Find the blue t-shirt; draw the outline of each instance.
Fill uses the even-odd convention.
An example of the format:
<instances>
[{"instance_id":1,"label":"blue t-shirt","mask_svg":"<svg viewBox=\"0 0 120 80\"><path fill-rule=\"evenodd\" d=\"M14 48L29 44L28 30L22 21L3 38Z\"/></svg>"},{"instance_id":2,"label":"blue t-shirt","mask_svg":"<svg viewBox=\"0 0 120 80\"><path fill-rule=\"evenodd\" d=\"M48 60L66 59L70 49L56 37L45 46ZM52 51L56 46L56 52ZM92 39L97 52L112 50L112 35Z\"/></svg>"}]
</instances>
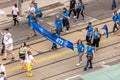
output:
<instances>
[{"instance_id":1,"label":"blue t-shirt","mask_svg":"<svg viewBox=\"0 0 120 80\"><path fill-rule=\"evenodd\" d=\"M77 9L78 8L79 9L83 8L83 4L82 3L78 3Z\"/></svg>"},{"instance_id":2,"label":"blue t-shirt","mask_svg":"<svg viewBox=\"0 0 120 80\"><path fill-rule=\"evenodd\" d=\"M90 28L87 29L87 35L89 38L92 34L94 30L94 27L92 25L88 27Z\"/></svg>"},{"instance_id":3,"label":"blue t-shirt","mask_svg":"<svg viewBox=\"0 0 120 80\"><path fill-rule=\"evenodd\" d=\"M39 17L40 13L40 10L37 6L35 9L36 17Z\"/></svg>"},{"instance_id":4,"label":"blue t-shirt","mask_svg":"<svg viewBox=\"0 0 120 80\"><path fill-rule=\"evenodd\" d=\"M118 20L120 23L120 12L118 15Z\"/></svg>"},{"instance_id":5,"label":"blue t-shirt","mask_svg":"<svg viewBox=\"0 0 120 80\"><path fill-rule=\"evenodd\" d=\"M112 22L117 22L118 18L118 15L113 15L112 20L114 21Z\"/></svg>"},{"instance_id":6,"label":"blue t-shirt","mask_svg":"<svg viewBox=\"0 0 120 80\"><path fill-rule=\"evenodd\" d=\"M56 29L61 29L62 27L62 20L55 20L55 23Z\"/></svg>"},{"instance_id":7,"label":"blue t-shirt","mask_svg":"<svg viewBox=\"0 0 120 80\"><path fill-rule=\"evenodd\" d=\"M94 39L98 39L100 35L100 32L94 32L93 37L94 35Z\"/></svg>"},{"instance_id":8,"label":"blue t-shirt","mask_svg":"<svg viewBox=\"0 0 120 80\"><path fill-rule=\"evenodd\" d=\"M86 54L89 55L93 54L93 52L91 52L95 49L94 48L93 46L89 46L88 45Z\"/></svg>"},{"instance_id":9,"label":"blue t-shirt","mask_svg":"<svg viewBox=\"0 0 120 80\"><path fill-rule=\"evenodd\" d=\"M65 18L69 16L69 12L68 11L64 11L63 14L63 19L66 20L68 18ZM64 18L64 16L65 16L65 17Z\"/></svg>"},{"instance_id":10,"label":"blue t-shirt","mask_svg":"<svg viewBox=\"0 0 120 80\"><path fill-rule=\"evenodd\" d=\"M84 52L84 47L85 49L84 44L79 44L77 45L78 51L79 53Z\"/></svg>"}]
</instances>

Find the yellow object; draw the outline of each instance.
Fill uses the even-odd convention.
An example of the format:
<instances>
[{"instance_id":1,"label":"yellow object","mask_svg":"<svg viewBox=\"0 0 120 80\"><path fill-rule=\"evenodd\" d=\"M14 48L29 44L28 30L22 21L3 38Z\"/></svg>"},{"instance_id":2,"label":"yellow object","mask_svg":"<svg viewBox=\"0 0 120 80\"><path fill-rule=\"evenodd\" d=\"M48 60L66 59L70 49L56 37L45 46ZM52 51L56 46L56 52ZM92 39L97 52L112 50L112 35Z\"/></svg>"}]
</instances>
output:
<instances>
[{"instance_id":1,"label":"yellow object","mask_svg":"<svg viewBox=\"0 0 120 80\"><path fill-rule=\"evenodd\" d=\"M26 65L27 69L27 71L31 71L32 69L32 64L31 63L27 63Z\"/></svg>"},{"instance_id":2,"label":"yellow object","mask_svg":"<svg viewBox=\"0 0 120 80\"><path fill-rule=\"evenodd\" d=\"M26 77L32 77L32 73L30 73L26 75L28 76Z\"/></svg>"}]
</instances>

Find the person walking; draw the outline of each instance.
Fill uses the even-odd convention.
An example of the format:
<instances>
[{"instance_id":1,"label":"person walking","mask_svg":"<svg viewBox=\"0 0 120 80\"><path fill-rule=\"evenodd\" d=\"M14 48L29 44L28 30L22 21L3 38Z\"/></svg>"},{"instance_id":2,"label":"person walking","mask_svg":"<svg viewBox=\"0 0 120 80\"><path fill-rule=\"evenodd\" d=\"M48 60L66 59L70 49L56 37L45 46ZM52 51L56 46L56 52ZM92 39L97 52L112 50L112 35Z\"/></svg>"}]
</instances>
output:
<instances>
[{"instance_id":1,"label":"person walking","mask_svg":"<svg viewBox=\"0 0 120 80\"><path fill-rule=\"evenodd\" d=\"M71 12L74 12L74 18L76 18L76 0L70 0L70 5L69 16L70 18Z\"/></svg>"},{"instance_id":2,"label":"person walking","mask_svg":"<svg viewBox=\"0 0 120 80\"><path fill-rule=\"evenodd\" d=\"M15 4L14 2L14 5L12 11L13 18L14 24L14 26L19 25L18 17L19 13L18 7L16 2Z\"/></svg>"},{"instance_id":3,"label":"person walking","mask_svg":"<svg viewBox=\"0 0 120 80\"><path fill-rule=\"evenodd\" d=\"M94 27L91 22L89 22L87 27L86 30L87 30L86 39L87 43L91 43L93 33L94 29Z\"/></svg>"},{"instance_id":4,"label":"person walking","mask_svg":"<svg viewBox=\"0 0 120 80\"><path fill-rule=\"evenodd\" d=\"M113 34L115 31L115 29L119 30L118 25L117 27L118 23L118 16L117 11L114 11L112 19L114 24L113 29Z\"/></svg>"},{"instance_id":5,"label":"person walking","mask_svg":"<svg viewBox=\"0 0 120 80\"><path fill-rule=\"evenodd\" d=\"M60 35L62 31L62 27L63 23L62 20L61 20L59 15L57 15L56 18L55 22L56 30L56 34Z\"/></svg>"},{"instance_id":6,"label":"person walking","mask_svg":"<svg viewBox=\"0 0 120 80\"><path fill-rule=\"evenodd\" d=\"M32 25L32 22L35 22L35 15L32 13L31 12L29 16L28 19L29 17L28 21L28 25L29 25L31 29L29 33L29 35L27 39L27 40L31 38L30 37L38 35L37 34L37 33L34 29Z\"/></svg>"},{"instance_id":7,"label":"person walking","mask_svg":"<svg viewBox=\"0 0 120 80\"><path fill-rule=\"evenodd\" d=\"M37 5L37 2L35 5L35 13L36 21L39 25L40 24L39 21L40 18L42 14L40 10Z\"/></svg>"},{"instance_id":8,"label":"person walking","mask_svg":"<svg viewBox=\"0 0 120 80\"><path fill-rule=\"evenodd\" d=\"M79 61L77 65L78 67L82 62L82 57L84 54L85 47L81 40L79 39L77 42L77 46L79 58Z\"/></svg>"},{"instance_id":9,"label":"person walking","mask_svg":"<svg viewBox=\"0 0 120 80\"><path fill-rule=\"evenodd\" d=\"M85 51L87 59L87 62L85 67L84 70L85 72L88 68L91 69L93 68L92 62L93 58L94 55L95 57L94 51L94 47L90 45L92 44L88 43L87 46L88 44L86 51ZM91 65L90 66L90 67L87 66Z\"/></svg>"},{"instance_id":10,"label":"person walking","mask_svg":"<svg viewBox=\"0 0 120 80\"><path fill-rule=\"evenodd\" d=\"M70 27L69 18L69 13L67 9L65 8L63 8L63 14L62 12L63 17L62 22L63 20L63 27L66 27L66 32L68 32Z\"/></svg>"},{"instance_id":11,"label":"person walking","mask_svg":"<svg viewBox=\"0 0 120 80\"><path fill-rule=\"evenodd\" d=\"M2 42L2 46L1 55L3 55L5 50L5 42L6 42L8 38L9 37L7 36L12 34L10 33L8 28L5 28L3 33L2 31L1 34L2 36L3 34Z\"/></svg>"},{"instance_id":12,"label":"person walking","mask_svg":"<svg viewBox=\"0 0 120 80\"><path fill-rule=\"evenodd\" d=\"M27 77L32 77L33 73L32 75L32 67L33 63L37 62L35 60L35 59L32 54L31 51L27 51L26 60L25 59L26 65L26 67L28 72Z\"/></svg>"},{"instance_id":13,"label":"person walking","mask_svg":"<svg viewBox=\"0 0 120 80\"><path fill-rule=\"evenodd\" d=\"M6 60L8 58L8 54L12 55L11 56L11 61L13 61L15 59L13 51L13 39L11 34L7 35L8 38L7 39L4 43L5 45L5 49L4 58L1 60Z\"/></svg>"},{"instance_id":14,"label":"person walking","mask_svg":"<svg viewBox=\"0 0 120 80\"><path fill-rule=\"evenodd\" d=\"M100 40L101 36L100 31L99 33L97 26L94 30L93 35L93 46L95 47L95 51L98 50Z\"/></svg>"},{"instance_id":15,"label":"person walking","mask_svg":"<svg viewBox=\"0 0 120 80\"><path fill-rule=\"evenodd\" d=\"M19 49L19 57L21 61L21 70L25 70L26 69L25 60L27 52L27 50L26 43L24 41L21 45L21 47Z\"/></svg>"},{"instance_id":16,"label":"person walking","mask_svg":"<svg viewBox=\"0 0 120 80\"><path fill-rule=\"evenodd\" d=\"M83 0L78 0L77 9L77 14L76 12L77 16L76 22L77 20L78 22L79 17L79 14L81 14L82 18L83 21L84 19L84 12L83 14L84 10L84 5L82 1Z\"/></svg>"},{"instance_id":17,"label":"person walking","mask_svg":"<svg viewBox=\"0 0 120 80\"><path fill-rule=\"evenodd\" d=\"M116 0L112 0L112 10L113 10L117 7L116 2Z\"/></svg>"}]
</instances>

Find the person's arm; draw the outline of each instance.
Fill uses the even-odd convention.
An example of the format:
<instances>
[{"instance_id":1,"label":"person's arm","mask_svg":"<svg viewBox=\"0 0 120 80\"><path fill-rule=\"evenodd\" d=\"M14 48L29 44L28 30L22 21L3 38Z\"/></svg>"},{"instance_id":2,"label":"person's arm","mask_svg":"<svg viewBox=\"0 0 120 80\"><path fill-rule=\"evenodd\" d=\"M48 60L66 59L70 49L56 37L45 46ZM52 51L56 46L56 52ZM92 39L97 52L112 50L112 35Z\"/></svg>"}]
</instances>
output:
<instances>
[{"instance_id":1,"label":"person's arm","mask_svg":"<svg viewBox=\"0 0 120 80\"><path fill-rule=\"evenodd\" d=\"M93 57L95 57L95 49L93 47L92 54L93 52Z\"/></svg>"}]
</instances>

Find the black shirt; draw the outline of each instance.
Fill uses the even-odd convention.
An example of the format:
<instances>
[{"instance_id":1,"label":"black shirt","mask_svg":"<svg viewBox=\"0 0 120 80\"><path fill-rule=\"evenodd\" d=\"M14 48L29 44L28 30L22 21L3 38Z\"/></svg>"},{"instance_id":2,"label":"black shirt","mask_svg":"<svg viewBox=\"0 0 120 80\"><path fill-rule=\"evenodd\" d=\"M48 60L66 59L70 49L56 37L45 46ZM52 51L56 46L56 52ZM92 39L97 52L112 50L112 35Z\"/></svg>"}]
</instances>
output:
<instances>
[{"instance_id":1,"label":"black shirt","mask_svg":"<svg viewBox=\"0 0 120 80\"><path fill-rule=\"evenodd\" d=\"M76 0L70 0L70 9L73 8L75 8Z\"/></svg>"}]
</instances>

